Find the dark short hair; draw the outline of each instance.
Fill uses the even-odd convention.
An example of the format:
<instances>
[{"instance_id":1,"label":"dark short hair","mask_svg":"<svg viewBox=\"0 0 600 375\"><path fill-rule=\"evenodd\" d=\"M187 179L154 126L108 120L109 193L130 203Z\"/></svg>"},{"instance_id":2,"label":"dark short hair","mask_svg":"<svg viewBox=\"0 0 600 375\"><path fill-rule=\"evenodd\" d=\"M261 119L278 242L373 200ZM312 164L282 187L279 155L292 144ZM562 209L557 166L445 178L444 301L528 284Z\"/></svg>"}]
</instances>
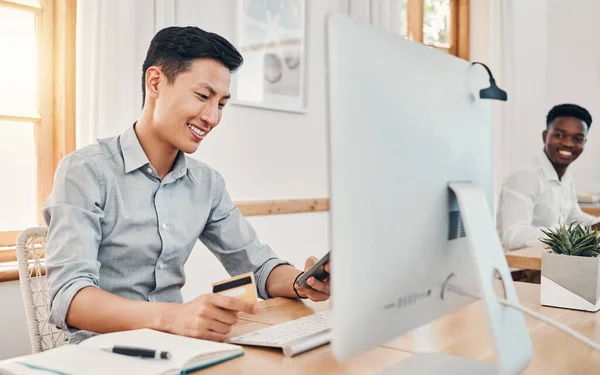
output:
<instances>
[{"instance_id":1,"label":"dark short hair","mask_svg":"<svg viewBox=\"0 0 600 375\"><path fill-rule=\"evenodd\" d=\"M236 48L224 38L217 34L205 31L197 27L190 26L186 27L178 27L174 26L165 28L156 33L151 42L143 65L142 80L142 91L143 97L142 104L145 100L145 75L148 68L152 66L160 66L168 81L172 83L178 75L189 70L194 60L200 58L210 58L220 62L232 72L236 71L243 63L243 58Z\"/></svg>"},{"instance_id":2,"label":"dark short hair","mask_svg":"<svg viewBox=\"0 0 600 375\"><path fill-rule=\"evenodd\" d=\"M547 128L557 117L573 117L585 122L589 131L592 123L592 117L590 113L584 108L580 106L573 104L561 104L555 106L548 112L546 121L547 123Z\"/></svg>"}]
</instances>

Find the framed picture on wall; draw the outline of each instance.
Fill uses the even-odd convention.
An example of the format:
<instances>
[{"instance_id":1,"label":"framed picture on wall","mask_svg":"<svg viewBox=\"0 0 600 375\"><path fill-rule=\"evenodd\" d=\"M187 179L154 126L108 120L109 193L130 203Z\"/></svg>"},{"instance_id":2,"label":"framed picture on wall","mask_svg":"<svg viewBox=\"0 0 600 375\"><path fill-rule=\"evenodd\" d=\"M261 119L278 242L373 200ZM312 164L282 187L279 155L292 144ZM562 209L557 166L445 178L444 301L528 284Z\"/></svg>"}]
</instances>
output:
<instances>
[{"instance_id":1,"label":"framed picture on wall","mask_svg":"<svg viewBox=\"0 0 600 375\"><path fill-rule=\"evenodd\" d=\"M244 63L240 69L233 77L232 103L268 109L306 113L306 80L306 0L237 0L236 35L236 46L244 57Z\"/></svg>"}]
</instances>

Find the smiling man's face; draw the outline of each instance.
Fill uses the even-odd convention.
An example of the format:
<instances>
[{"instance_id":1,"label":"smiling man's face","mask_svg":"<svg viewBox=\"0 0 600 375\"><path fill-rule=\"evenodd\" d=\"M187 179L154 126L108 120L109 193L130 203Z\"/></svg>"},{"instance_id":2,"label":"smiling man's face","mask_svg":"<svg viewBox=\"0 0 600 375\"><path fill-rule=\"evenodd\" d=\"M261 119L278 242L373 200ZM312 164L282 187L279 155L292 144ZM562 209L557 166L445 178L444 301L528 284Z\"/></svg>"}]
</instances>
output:
<instances>
[{"instance_id":1,"label":"smiling man's face","mask_svg":"<svg viewBox=\"0 0 600 375\"><path fill-rule=\"evenodd\" d=\"M549 124L547 129L543 133L543 138L545 146L545 153L555 167L565 168L578 158L583 151L585 146L587 134L587 126L585 122L574 117L557 117Z\"/></svg>"},{"instance_id":2,"label":"smiling man's face","mask_svg":"<svg viewBox=\"0 0 600 375\"><path fill-rule=\"evenodd\" d=\"M200 58L193 62L188 70L176 76L171 83L158 67L148 68L148 83L155 86L146 90L154 101L154 106L153 120L160 138L177 149L189 154L195 152L206 135L220 123L222 112L230 97L229 90L231 75L230 71L222 64L214 59Z\"/></svg>"}]
</instances>

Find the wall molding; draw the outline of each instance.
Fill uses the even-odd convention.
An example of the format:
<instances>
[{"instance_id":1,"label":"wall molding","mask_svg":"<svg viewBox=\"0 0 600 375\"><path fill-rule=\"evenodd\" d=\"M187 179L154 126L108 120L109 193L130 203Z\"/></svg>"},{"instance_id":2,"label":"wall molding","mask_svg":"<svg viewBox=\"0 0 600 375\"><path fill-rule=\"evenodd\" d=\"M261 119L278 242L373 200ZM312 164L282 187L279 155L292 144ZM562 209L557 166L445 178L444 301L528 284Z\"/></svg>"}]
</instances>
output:
<instances>
[{"instance_id":1,"label":"wall molding","mask_svg":"<svg viewBox=\"0 0 600 375\"><path fill-rule=\"evenodd\" d=\"M19 273L18 268L14 268L0 269L0 282L10 281L14 281L19 280Z\"/></svg>"},{"instance_id":2,"label":"wall molding","mask_svg":"<svg viewBox=\"0 0 600 375\"><path fill-rule=\"evenodd\" d=\"M8 231L0 232L0 247L6 247L13 246L16 244L16 240L18 236L21 232L17 230L13 231Z\"/></svg>"},{"instance_id":3,"label":"wall molding","mask_svg":"<svg viewBox=\"0 0 600 375\"><path fill-rule=\"evenodd\" d=\"M329 198L314 198L310 199L271 200L259 201L245 201L233 202L244 216L256 216L282 214L304 213L313 212L322 212L329 211Z\"/></svg>"}]
</instances>

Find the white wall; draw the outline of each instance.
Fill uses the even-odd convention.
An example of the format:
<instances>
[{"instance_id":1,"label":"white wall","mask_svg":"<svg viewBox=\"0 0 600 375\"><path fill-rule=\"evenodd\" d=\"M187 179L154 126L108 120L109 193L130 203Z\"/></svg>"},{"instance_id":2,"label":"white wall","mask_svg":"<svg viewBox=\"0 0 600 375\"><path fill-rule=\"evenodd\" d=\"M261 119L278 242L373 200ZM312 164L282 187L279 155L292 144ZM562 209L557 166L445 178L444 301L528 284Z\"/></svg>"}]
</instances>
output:
<instances>
[{"instance_id":1,"label":"white wall","mask_svg":"<svg viewBox=\"0 0 600 375\"><path fill-rule=\"evenodd\" d=\"M546 102L547 68L546 63L547 39L547 0L489 0L489 1L471 1L471 60L486 63L492 71L499 87L508 92L508 102L492 102L493 110L494 142L494 187L496 198L499 193L501 184L506 176L526 163L542 148L541 133L545 126L545 114L548 110Z\"/></svg>"},{"instance_id":2,"label":"white wall","mask_svg":"<svg viewBox=\"0 0 600 375\"><path fill-rule=\"evenodd\" d=\"M0 308L0 360L30 353L31 349L23 304L18 280L9 282L0 282L0 301L2 301Z\"/></svg>"},{"instance_id":3,"label":"white wall","mask_svg":"<svg viewBox=\"0 0 600 375\"><path fill-rule=\"evenodd\" d=\"M77 0L77 99L76 130L77 148L94 142L98 139L114 136L133 123L139 114L141 107L141 86L142 64L149 44L154 34L154 23L159 18L159 11L166 12L158 5L166 0L104 0L100 1L90 0Z\"/></svg>"},{"instance_id":4,"label":"white wall","mask_svg":"<svg viewBox=\"0 0 600 375\"><path fill-rule=\"evenodd\" d=\"M542 133L546 126L545 119L550 107L562 103L573 103L585 106L596 120L600 119L600 53L592 26L596 21L594 17L600 10L600 3L593 0L575 0L571 1L553 0L490 0L491 3L506 2L512 35L504 35L507 48L494 62L501 63L497 70L499 85L507 90L509 95L508 109L496 122L496 179L501 182L506 175L531 162L532 158L543 150ZM585 151L570 168L575 178L578 192L589 191L600 192L600 169L595 166L600 154L600 136L593 123Z\"/></svg>"},{"instance_id":5,"label":"white wall","mask_svg":"<svg viewBox=\"0 0 600 375\"><path fill-rule=\"evenodd\" d=\"M548 47L546 55L547 67L546 75L547 83L547 95L546 102L548 110L554 104L569 102L581 105L588 109L595 121L592 125L585 151L570 168L574 175L578 191L591 191L600 192L600 169L596 166L600 156L600 51L597 40L597 32L595 26L600 9L600 2L593 0L549 0L547 37L548 41Z\"/></svg>"},{"instance_id":6,"label":"white wall","mask_svg":"<svg viewBox=\"0 0 600 375\"><path fill-rule=\"evenodd\" d=\"M324 197L328 195L327 188L325 96L324 37L325 15L331 10L337 9L342 1L313 1L309 3L308 28L308 114L297 114L231 105L224 110L223 120L202 145L195 156L216 168L224 175L230 192L234 199L275 199L295 197L302 198ZM220 34L235 42L233 19L235 1L189 0L179 0L176 4L176 22L180 25L192 24Z\"/></svg>"},{"instance_id":7,"label":"white wall","mask_svg":"<svg viewBox=\"0 0 600 375\"><path fill-rule=\"evenodd\" d=\"M545 117L550 108L556 104L568 102L579 104L587 108L596 120L600 120L600 48L596 48L595 35L590 25L595 23L594 17L600 10L600 3L592 0L563 1L559 0L488 0L490 1L471 1L471 59L488 63L493 71L499 86L508 91L509 101L505 103L494 103L495 153L495 187L498 194L500 184L508 174L531 162L532 158L543 150L542 132L545 128ZM585 151L570 169L575 177L579 191L591 191L600 192L600 168L594 168L600 154L600 136L593 125ZM499 13L503 9L506 13L504 23L509 29L499 29Z\"/></svg>"},{"instance_id":8,"label":"white wall","mask_svg":"<svg viewBox=\"0 0 600 375\"><path fill-rule=\"evenodd\" d=\"M504 152L501 156L505 164L505 173L510 173L526 164L530 163L532 158L541 152L543 145L541 133L545 128L545 116L549 109L547 105L547 67L546 62L548 47L548 23L547 19L548 5L546 0L517 1L512 1L512 24L513 28L511 44L512 50L512 76L510 80L513 88L509 94L510 105L512 109L503 130Z\"/></svg>"},{"instance_id":9,"label":"white wall","mask_svg":"<svg viewBox=\"0 0 600 375\"><path fill-rule=\"evenodd\" d=\"M506 89L502 81L503 76L500 61L496 59L497 55L496 46L493 39L495 29L494 18L494 7L492 2L496 0L486 0L484 1L472 1L470 4L470 60L484 63L491 69L496 80L503 89ZM495 141L494 148L494 194L498 195L499 187L501 182L498 177L502 174L501 151L501 144ZM494 139L497 140L501 135L501 129L502 120L500 112L504 103L493 101L492 107L494 130ZM493 200L497 203L497 198Z\"/></svg>"}]
</instances>

